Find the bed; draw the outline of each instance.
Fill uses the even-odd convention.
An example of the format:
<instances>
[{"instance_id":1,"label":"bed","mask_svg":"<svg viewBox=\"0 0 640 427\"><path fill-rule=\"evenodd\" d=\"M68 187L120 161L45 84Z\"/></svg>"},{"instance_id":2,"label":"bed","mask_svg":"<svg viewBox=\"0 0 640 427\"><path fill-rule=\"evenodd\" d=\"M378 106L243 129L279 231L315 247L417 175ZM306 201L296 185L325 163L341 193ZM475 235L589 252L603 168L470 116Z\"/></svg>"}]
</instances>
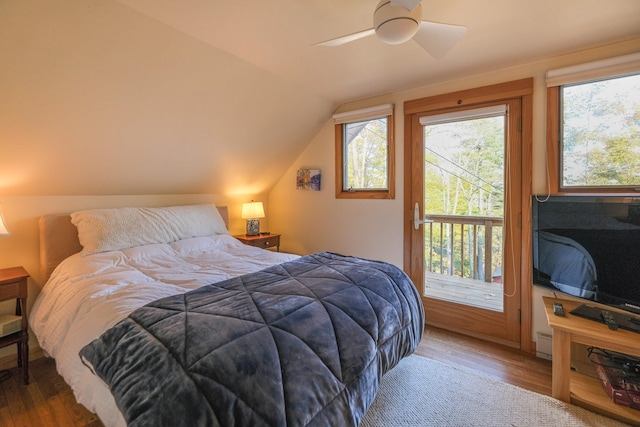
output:
<instances>
[{"instance_id":1,"label":"bed","mask_svg":"<svg viewBox=\"0 0 640 427\"><path fill-rule=\"evenodd\" d=\"M41 267L47 281L32 308L29 321L42 349L56 360L57 369L73 390L78 402L97 414L106 426L141 425L358 425L375 396L381 376L414 351L422 335L424 316L421 300L413 284L401 270L389 264L326 252L302 256L269 251L245 245L228 235L225 207L201 206L92 210L41 218Z\"/></svg>"}]
</instances>

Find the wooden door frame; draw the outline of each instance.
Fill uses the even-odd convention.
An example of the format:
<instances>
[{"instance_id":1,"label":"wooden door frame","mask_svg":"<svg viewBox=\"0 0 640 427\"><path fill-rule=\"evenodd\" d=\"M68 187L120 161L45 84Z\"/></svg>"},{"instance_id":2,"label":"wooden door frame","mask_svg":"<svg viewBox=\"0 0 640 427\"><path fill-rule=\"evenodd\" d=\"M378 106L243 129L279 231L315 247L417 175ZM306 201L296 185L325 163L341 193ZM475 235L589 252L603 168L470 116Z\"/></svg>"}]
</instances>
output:
<instances>
[{"instance_id":1,"label":"wooden door frame","mask_svg":"<svg viewBox=\"0 0 640 427\"><path fill-rule=\"evenodd\" d=\"M413 115L427 111L451 108L506 99L520 98L522 119L521 126L521 174L521 200L519 225L521 229L520 278L521 287L520 292L520 350L533 354L534 348L532 340L532 302L531 219L532 171L532 123L533 101L533 77L514 81L408 101L404 102L404 199L403 206L405 219L403 223L404 244L403 255L404 268L407 273L411 271L412 257L418 256L412 250L412 238L413 218L406 214L412 211L412 183L416 175L413 170L412 123Z\"/></svg>"}]
</instances>

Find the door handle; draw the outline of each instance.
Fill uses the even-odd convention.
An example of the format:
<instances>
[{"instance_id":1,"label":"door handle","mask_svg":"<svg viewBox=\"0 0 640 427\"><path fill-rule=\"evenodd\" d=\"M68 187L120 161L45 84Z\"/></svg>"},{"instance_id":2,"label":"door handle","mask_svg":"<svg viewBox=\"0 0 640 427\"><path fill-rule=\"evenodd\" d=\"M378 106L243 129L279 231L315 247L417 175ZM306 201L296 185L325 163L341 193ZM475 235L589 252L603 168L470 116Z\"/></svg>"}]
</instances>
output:
<instances>
[{"instance_id":1,"label":"door handle","mask_svg":"<svg viewBox=\"0 0 640 427\"><path fill-rule=\"evenodd\" d=\"M420 224L423 224L433 222L432 220L426 220L423 218L425 217L420 214L420 210L419 203L415 203L414 210L414 216L413 214L414 221L414 229L418 231Z\"/></svg>"}]
</instances>

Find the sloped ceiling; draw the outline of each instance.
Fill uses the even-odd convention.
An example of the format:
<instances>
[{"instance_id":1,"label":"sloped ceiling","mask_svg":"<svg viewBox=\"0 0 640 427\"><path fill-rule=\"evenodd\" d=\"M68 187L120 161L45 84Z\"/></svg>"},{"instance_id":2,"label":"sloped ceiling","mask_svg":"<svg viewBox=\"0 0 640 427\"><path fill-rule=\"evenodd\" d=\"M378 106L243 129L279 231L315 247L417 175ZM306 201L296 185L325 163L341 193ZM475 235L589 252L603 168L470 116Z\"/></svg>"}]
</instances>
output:
<instances>
[{"instance_id":1,"label":"sloped ceiling","mask_svg":"<svg viewBox=\"0 0 640 427\"><path fill-rule=\"evenodd\" d=\"M203 193L234 195L262 193L274 184L331 114L335 103L261 68L148 17L115 1L103 0L11 0L0 2L0 141L0 195L177 194Z\"/></svg>"},{"instance_id":2,"label":"sloped ceiling","mask_svg":"<svg viewBox=\"0 0 640 427\"><path fill-rule=\"evenodd\" d=\"M435 61L415 43L387 46L373 37L335 48L311 46L315 43L370 27L375 0L273 0L269 1L191 0L2 0L0 8L0 195L168 194L175 193L255 194L270 189L341 103L498 69L640 36L640 2L636 0L428 0L424 0L424 19L467 25L467 35L443 60Z\"/></svg>"},{"instance_id":3,"label":"sloped ceiling","mask_svg":"<svg viewBox=\"0 0 640 427\"><path fill-rule=\"evenodd\" d=\"M378 0L271 0L267 1L201 0L118 0L124 4L291 82L295 82L324 98L340 103L521 64L637 37L640 33L640 3L636 0L483 0L423 0L423 19L468 26L468 33L443 60L435 61L414 42L391 46L371 37L338 47L318 47L315 43L372 27L372 16Z\"/></svg>"}]
</instances>

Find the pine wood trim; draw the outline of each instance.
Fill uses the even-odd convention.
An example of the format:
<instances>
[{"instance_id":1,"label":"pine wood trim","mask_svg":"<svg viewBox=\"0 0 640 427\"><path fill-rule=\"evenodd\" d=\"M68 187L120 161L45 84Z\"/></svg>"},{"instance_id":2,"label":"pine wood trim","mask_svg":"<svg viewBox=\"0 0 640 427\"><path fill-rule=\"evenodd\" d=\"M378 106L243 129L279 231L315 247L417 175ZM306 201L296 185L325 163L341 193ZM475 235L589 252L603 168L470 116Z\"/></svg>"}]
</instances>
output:
<instances>
[{"instance_id":1,"label":"pine wood trim","mask_svg":"<svg viewBox=\"0 0 640 427\"><path fill-rule=\"evenodd\" d=\"M636 194L633 190L631 186L623 187L562 187L561 180L561 157L560 136L561 110L560 103L561 99L560 90L561 86L552 86L547 89L546 122L546 157L547 191L551 194L626 194Z\"/></svg>"},{"instance_id":2,"label":"pine wood trim","mask_svg":"<svg viewBox=\"0 0 640 427\"><path fill-rule=\"evenodd\" d=\"M414 183L416 173L411 169L418 153L413 152L414 148L411 142L419 130L418 114L441 112L462 107L470 108L477 104L502 102L509 99L519 99L521 107L520 116L520 144L519 144L521 163L512 167L520 167L522 174L516 192L520 194L521 205L515 208L514 213L520 236L519 253L513 261L519 266L520 275L513 280L520 283L519 295L520 315L519 332L520 350L531 353L534 348L531 329L532 327L531 248L530 214L531 210L532 140L533 86L533 77L519 80L420 99L408 101L404 103L405 125L404 136L405 140L404 203L404 212L413 212L413 202L412 195L416 188L422 188L420 183ZM415 247L412 215L407 215L403 228L405 245L403 264L406 271L411 273L413 279L421 283L420 272L411 271L412 260L418 255L410 248ZM425 301L433 311L437 307L432 300ZM411 185L417 185L413 191Z\"/></svg>"},{"instance_id":3,"label":"pine wood trim","mask_svg":"<svg viewBox=\"0 0 640 427\"><path fill-rule=\"evenodd\" d=\"M344 191L344 181L343 134L343 124L335 124L335 197L341 199L395 199L395 194L395 112L389 116L387 123L387 178L388 190L368 190Z\"/></svg>"},{"instance_id":4,"label":"pine wood trim","mask_svg":"<svg viewBox=\"0 0 640 427\"><path fill-rule=\"evenodd\" d=\"M522 153L521 174L522 203L521 210L521 290L521 314L520 318L521 338L521 350L527 352L535 354L535 344L532 339L533 330L532 313L533 288L532 277L532 229L531 225L532 199L533 150L533 93L521 96L522 129L521 134Z\"/></svg>"},{"instance_id":5,"label":"pine wood trim","mask_svg":"<svg viewBox=\"0 0 640 427\"><path fill-rule=\"evenodd\" d=\"M524 79L477 88L471 89L404 102L404 111L405 115L438 110L495 101L497 100L515 98L533 94L533 78L526 78Z\"/></svg>"},{"instance_id":6,"label":"pine wood trim","mask_svg":"<svg viewBox=\"0 0 640 427\"><path fill-rule=\"evenodd\" d=\"M559 103L559 97L560 91L558 86L547 88L546 141L546 166L548 191L553 194L558 193L560 188L559 175L560 168L559 159L559 122L560 118Z\"/></svg>"}]
</instances>

